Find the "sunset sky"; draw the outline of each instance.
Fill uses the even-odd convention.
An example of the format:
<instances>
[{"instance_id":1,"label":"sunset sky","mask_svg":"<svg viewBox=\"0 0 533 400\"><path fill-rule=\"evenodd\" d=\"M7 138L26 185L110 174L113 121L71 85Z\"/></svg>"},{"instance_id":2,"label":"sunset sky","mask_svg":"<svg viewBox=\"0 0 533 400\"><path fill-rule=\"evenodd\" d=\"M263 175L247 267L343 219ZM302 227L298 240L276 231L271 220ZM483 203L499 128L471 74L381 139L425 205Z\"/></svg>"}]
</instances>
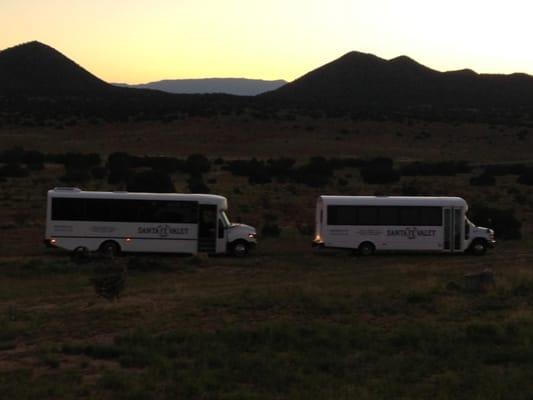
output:
<instances>
[{"instance_id":1,"label":"sunset sky","mask_svg":"<svg viewBox=\"0 0 533 400\"><path fill-rule=\"evenodd\" d=\"M0 0L0 50L35 39L52 46L106 81L136 83L175 78L238 77L291 80L352 50L370 53L389 59L403 54L437 70L470 68L476 71L501 73L522 72L533 74L533 23L533 2L529 0L432 0L191 0Z\"/></svg>"}]
</instances>

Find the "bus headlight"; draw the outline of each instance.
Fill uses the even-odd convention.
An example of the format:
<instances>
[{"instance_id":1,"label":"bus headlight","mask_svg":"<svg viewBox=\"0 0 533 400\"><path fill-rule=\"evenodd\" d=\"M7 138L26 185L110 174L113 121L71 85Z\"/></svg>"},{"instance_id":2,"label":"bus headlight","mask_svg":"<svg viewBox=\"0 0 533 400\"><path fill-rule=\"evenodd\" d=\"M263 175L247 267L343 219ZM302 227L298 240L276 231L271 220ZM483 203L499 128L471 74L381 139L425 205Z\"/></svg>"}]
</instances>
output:
<instances>
[{"instance_id":1,"label":"bus headlight","mask_svg":"<svg viewBox=\"0 0 533 400\"><path fill-rule=\"evenodd\" d=\"M44 240L44 244L48 247L57 247L57 240L52 238L50 239L46 239Z\"/></svg>"}]
</instances>

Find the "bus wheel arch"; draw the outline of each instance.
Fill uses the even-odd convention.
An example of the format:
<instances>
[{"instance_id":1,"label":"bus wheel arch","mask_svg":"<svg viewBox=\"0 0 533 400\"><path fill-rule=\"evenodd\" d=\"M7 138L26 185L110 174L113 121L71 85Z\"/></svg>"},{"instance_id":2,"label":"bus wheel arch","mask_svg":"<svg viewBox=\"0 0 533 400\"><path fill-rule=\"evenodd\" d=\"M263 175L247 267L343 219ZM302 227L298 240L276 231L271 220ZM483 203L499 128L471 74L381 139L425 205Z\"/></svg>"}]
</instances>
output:
<instances>
[{"instance_id":1,"label":"bus wheel arch","mask_svg":"<svg viewBox=\"0 0 533 400\"><path fill-rule=\"evenodd\" d=\"M477 255L482 255L486 253L488 246L488 245L487 241L483 238L477 238L472 241L472 243L469 248L472 254Z\"/></svg>"},{"instance_id":2,"label":"bus wheel arch","mask_svg":"<svg viewBox=\"0 0 533 400\"><path fill-rule=\"evenodd\" d=\"M360 243L358 247L358 254L362 256L369 256L374 254L375 252L376 247L375 246L372 242L368 241L363 241L365 242Z\"/></svg>"},{"instance_id":3,"label":"bus wheel arch","mask_svg":"<svg viewBox=\"0 0 533 400\"><path fill-rule=\"evenodd\" d=\"M117 256L119 255L121 251L121 247L120 246L116 241L112 240L106 240L100 245L99 250L102 255L108 258L112 258Z\"/></svg>"},{"instance_id":4,"label":"bus wheel arch","mask_svg":"<svg viewBox=\"0 0 533 400\"><path fill-rule=\"evenodd\" d=\"M249 252L250 247L249 243L242 239L239 239L234 241L229 244L229 253L235 257L242 257L246 256Z\"/></svg>"},{"instance_id":5,"label":"bus wheel arch","mask_svg":"<svg viewBox=\"0 0 533 400\"><path fill-rule=\"evenodd\" d=\"M71 253L71 258L73 262L77 263L81 263L88 262L90 259L90 252L88 248L84 246L77 246Z\"/></svg>"}]
</instances>

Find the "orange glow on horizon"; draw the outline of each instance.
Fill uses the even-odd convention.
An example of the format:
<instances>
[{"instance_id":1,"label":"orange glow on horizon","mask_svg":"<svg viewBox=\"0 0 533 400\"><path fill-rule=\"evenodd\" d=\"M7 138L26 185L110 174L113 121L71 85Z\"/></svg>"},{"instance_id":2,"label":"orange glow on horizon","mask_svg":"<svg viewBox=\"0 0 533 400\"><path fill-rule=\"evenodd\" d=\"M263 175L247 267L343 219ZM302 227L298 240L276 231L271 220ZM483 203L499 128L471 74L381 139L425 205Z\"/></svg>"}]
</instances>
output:
<instances>
[{"instance_id":1,"label":"orange glow on horizon","mask_svg":"<svg viewBox=\"0 0 533 400\"><path fill-rule=\"evenodd\" d=\"M215 0L117 0L113 2L76 0L3 0L0 16L0 49L33 40L38 40L55 48L94 74L108 82L142 83L164 79L220 77L237 77L292 80L353 50L367 52L388 59L404 54L427 66L441 71L468 68L481 72L503 73L522 72L533 74L533 56L528 45L533 32L529 19L533 12L533 3L518 0L498 1L471 0L467 2L456 0L443 2L380 0L299 0L283 1L229 0L222 2Z\"/></svg>"}]
</instances>

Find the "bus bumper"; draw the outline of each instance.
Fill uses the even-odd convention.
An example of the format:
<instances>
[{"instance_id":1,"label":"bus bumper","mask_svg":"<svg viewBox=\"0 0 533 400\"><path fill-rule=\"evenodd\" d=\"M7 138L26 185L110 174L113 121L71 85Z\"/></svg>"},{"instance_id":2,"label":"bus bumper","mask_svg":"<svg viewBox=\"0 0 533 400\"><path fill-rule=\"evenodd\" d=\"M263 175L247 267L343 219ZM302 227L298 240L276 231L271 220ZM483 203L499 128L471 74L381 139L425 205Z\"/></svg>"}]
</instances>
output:
<instances>
[{"instance_id":1,"label":"bus bumper","mask_svg":"<svg viewBox=\"0 0 533 400\"><path fill-rule=\"evenodd\" d=\"M488 243L488 247L492 249L496 247L496 241L494 240L490 240L486 243Z\"/></svg>"}]
</instances>

